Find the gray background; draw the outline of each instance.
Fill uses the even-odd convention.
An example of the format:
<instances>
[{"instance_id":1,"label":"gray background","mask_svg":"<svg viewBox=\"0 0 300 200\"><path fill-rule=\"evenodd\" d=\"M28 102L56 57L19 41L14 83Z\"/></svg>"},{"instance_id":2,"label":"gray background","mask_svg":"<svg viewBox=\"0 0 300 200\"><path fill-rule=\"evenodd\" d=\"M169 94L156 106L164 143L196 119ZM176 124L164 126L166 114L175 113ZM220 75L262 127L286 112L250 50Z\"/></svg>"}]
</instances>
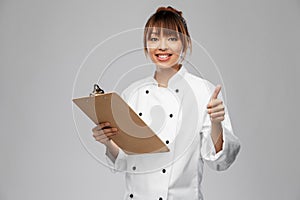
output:
<instances>
[{"instance_id":1,"label":"gray background","mask_svg":"<svg viewBox=\"0 0 300 200\"><path fill-rule=\"evenodd\" d=\"M121 199L124 191L124 178L122 174L114 174L88 154L78 138L73 118L71 101L74 81L80 65L91 49L111 35L130 29L143 27L148 17L161 5L171 5L182 11L187 21L192 38L204 45L218 65L226 88L226 100L235 133L242 141L242 148L237 160L226 172L215 172L206 167L203 183L203 191L206 199L241 199L245 200L260 199L283 199L300 200L299 143L300 139L298 122L299 114L299 87L300 43L300 2L295 0L204 1L191 2L179 1L92 1L27 1L1 0L0 5L0 87L1 91L0 134L0 200L67 199ZM127 48L133 42L140 43L140 38L135 38L105 48ZM215 78L207 73L206 77L216 84ZM91 84L95 81L94 77L86 84Z\"/></svg>"}]
</instances>

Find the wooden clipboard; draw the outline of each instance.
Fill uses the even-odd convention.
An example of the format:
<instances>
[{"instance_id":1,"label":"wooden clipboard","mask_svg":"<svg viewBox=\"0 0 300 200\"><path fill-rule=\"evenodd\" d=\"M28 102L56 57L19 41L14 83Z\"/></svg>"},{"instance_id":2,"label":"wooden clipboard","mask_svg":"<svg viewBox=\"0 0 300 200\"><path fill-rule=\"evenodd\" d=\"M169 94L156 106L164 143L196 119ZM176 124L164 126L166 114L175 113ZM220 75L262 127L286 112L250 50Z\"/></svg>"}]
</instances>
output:
<instances>
[{"instance_id":1,"label":"wooden clipboard","mask_svg":"<svg viewBox=\"0 0 300 200\"><path fill-rule=\"evenodd\" d=\"M96 96L92 96L73 99L71 100L96 124L103 122L109 121L112 127L118 127L119 133L111 137L110 138L126 153L130 155L134 154L155 153L168 152L169 148L164 144L151 128L146 125L146 124L132 109L118 94L114 92L102 94L97 94Z\"/></svg>"}]
</instances>

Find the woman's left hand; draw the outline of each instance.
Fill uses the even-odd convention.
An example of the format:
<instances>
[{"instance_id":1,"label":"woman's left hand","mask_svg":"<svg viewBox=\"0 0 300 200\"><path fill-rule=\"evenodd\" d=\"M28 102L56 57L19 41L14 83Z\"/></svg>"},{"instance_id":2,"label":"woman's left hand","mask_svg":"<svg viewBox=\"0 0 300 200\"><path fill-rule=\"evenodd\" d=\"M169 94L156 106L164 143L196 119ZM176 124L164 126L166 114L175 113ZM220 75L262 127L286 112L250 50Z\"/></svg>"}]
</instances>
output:
<instances>
[{"instance_id":1,"label":"woman's left hand","mask_svg":"<svg viewBox=\"0 0 300 200\"><path fill-rule=\"evenodd\" d=\"M225 108L223 104L222 100L221 100L217 98L219 93L221 90L221 85L217 85L211 97L210 101L207 105L207 112L210 116L210 119L212 123L219 123L224 120L225 112Z\"/></svg>"}]
</instances>

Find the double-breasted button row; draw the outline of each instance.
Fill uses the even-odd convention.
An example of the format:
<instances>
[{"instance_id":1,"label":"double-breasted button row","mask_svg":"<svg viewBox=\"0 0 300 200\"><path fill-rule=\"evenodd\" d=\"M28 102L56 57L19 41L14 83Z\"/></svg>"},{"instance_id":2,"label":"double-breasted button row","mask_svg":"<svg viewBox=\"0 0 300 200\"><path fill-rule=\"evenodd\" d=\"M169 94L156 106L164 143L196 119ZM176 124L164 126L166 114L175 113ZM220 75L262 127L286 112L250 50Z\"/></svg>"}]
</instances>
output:
<instances>
[{"instance_id":1,"label":"double-breasted button row","mask_svg":"<svg viewBox=\"0 0 300 200\"><path fill-rule=\"evenodd\" d=\"M169 117L172 118L173 116L173 114L169 114ZM142 116L142 112L141 113L140 111L139 116Z\"/></svg>"},{"instance_id":2,"label":"double-breasted button row","mask_svg":"<svg viewBox=\"0 0 300 200\"><path fill-rule=\"evenodd\" d=\"M173 118L174 115L172 113L168 115L170 116L168 117ZM145 93L148 94L149 94L149 90L145 90ZM139 116L142 116L143 115L142 112L139 112ZM179 91L179 89L175 89L175 92L178 93ZM169 140L166 140L165 143L168 144L169 144Z\"/></svg>"},{"instance_id":3,"label":"double-breasted button row","mask_svg":"<svg viewBox=\"0 0 300 200\"><path fill-rule=\"evenodd\" d=\"M135 171L136 170L136 166L134 166L131 168ZM166 173L166 169L163 169L162 172L165 173Z\"/></svg>"},{"instance_id":4,"label":"double-breasted button row","mask_svg":"<svg viewBox=\"0 0 300 200\"><path fill-rule=\"evenodd\" d=\"M128 196L131 198L133 198L133 194L132 193ZM159 200L163 200L163 198L161 197L159 197Z\"/></svg>"},{"instance_id":5,"label":"double-breasted button row","mask_svg":"<svg viewBox=\"0 0 300 200\"><path fill-rule=\"evenodd\" d=\"M170 116L168 117L173 118L174 115L172 113L168 115ZM145 93L148 94L149 94L149 90L145 90ZM142 112L139 112L139 116L142 116L143 115ZM175 92L178 93L179 91L179 89L175 89Z\"/></svg>"},{"instance_id":6,"label":"double-breasted button row","mask_svg":"<svg viewBox=\"0 0 300 200\"><path fill-rule=\"evenodd\" d=\"M163 174L164 174L168 171L166 169L162 169L161 172ZM170 112L169 117L172 118L174 117L173 113L171 113ZM148 94L151 92L149 90L145 90L145 93ZM179 93L179 89L175 89L175 92L178 93ZM144 114L141 112L139 112L139 116L141 116ZM163 200L163 197L159 197L158 200ZM169 144L169 140L166 140L165 143L168 144ZM134 170L136 170L136 167L134 166L131 168ZM133 198L133 194L130 194L130 198Z\"/></svg>"},{"instance_id":7,"label":"double-breasted button row","mask_svg":"<svg viewBox=\"0 0 300 200\"><path fill-rule=\"evenodd\" d=\"M175 92L178 93L179 93L179 89L175 89ZM146 90L145 93L148 94L149 94L149 90Z\"/></svg>"}]
</instances>

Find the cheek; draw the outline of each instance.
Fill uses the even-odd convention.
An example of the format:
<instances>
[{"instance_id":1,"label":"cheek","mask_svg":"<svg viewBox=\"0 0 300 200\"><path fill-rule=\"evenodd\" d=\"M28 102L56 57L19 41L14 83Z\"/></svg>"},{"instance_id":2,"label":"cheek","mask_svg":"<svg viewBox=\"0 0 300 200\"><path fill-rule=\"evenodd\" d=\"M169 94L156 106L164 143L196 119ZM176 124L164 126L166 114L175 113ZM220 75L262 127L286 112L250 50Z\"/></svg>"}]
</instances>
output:
<instances>
[{"instance_id":1,"label":"cheek","mask_svg":"<svg viewBox=\"0 0 300 200\"><path fill-rule=\"evenodd\" d=\"M179 56L181 52L183 47L181 46L183 45L178 44L177 44L170 45L171 48L173 52L178 54Z\"/></svg>"},{"instance_id":2,"label":"cheek","mask_svg":"<svg viewBox=\"0 0 300 200\"><path fill-rule=\"evenodd\" d=\"M148 56L153 57L155 56L154 49L152 49L148 48Z\"/></svg>"},{"instance_id":3,"label":"cheek","mask_svg":"<svg viewBox=\"0 0 300 200\"><path fill-rule=\"evenodd\" d=\"M154 51L157 47L158 45L155 43L153 43L149 42L149 44L148 42L146 46L148 50L148 53L150 51Z\"/></svg>"},{"instance_id":4,"label":"cheek","mask_svg":"<svg viewBox=\"0 0 300 200\"><path fill-rule=\"evenodd\" d=\"M154 61L155 59L155 54L153 50L152 51L148 49L148 57L152 60Z\"/></svg>"}]
</instances>

